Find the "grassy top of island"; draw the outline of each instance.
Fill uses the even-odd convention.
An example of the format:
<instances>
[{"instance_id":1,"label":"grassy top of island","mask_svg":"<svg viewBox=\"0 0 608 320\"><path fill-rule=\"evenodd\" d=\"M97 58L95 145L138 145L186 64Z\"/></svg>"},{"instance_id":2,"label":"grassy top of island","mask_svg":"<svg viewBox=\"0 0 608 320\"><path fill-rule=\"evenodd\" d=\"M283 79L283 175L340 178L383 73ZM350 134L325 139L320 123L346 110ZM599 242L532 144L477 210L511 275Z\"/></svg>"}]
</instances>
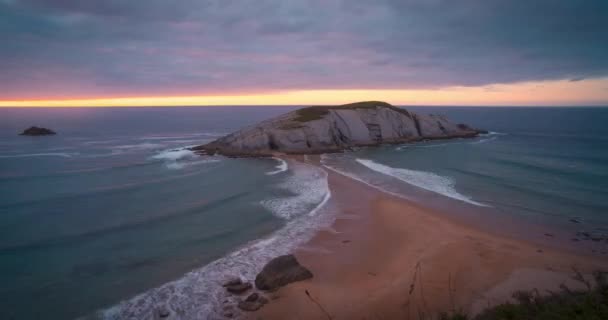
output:
<instances>
[{"instance_id":1,"label":"grassy top of island","mask_svg":"<svg viewBox=\"0 0 608 320\"><path fill-rule=\"evenodd\" d=\"M296 110L297 117L292 120L299 122L305 122L317 120L321 119L330 112L328 110L343 109L372 109L378 107L378 106L391 109L395 111L406 115L409 117L411 117L410 113L406 110L401 108L396 107L386 102L380 101L365 101L361 102L358 102L341 105L331 106L313 106L300 109Z\"/></svg>"}]
</instances>

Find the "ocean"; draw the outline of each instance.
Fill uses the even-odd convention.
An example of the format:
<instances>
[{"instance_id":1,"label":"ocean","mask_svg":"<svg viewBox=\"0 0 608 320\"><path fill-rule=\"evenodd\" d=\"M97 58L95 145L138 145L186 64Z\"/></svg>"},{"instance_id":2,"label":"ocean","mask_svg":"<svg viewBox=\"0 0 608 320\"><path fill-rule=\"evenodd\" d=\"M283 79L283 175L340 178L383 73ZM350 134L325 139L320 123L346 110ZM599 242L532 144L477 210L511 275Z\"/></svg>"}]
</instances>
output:
<instances>
[{"instance_id":1,"label":"ocean","mask_svg":"<svg viewBox=\"0 0 608 320\"><path fill-rule=\"evenodd\" d=\"M327 172L337 172L389 193L413 200L506 234L559 243L588 254L608 254L608 114L608 108L490 108L468 107L408 107L415 112L445 114L452 120L489 130L488 134L476 138L363 148L348 153L322 155L323 168L305 164L288 164L279 159L233 159L195 156L186 147L202 144L237 129L294 109L295 107L244 107L0 109L0 283L0 310L7 319L45 319L149 317L158 305L168 305L185 319L213 319L226 297L218 283L227 277L237 275L250 279L272 257L287 253L311 237L317 229L330 227L333 220L331 194L327 182ZM57 136L27 137L16 135L31 125L48 127L58 132Z\"/></svg>"}]
</instances>

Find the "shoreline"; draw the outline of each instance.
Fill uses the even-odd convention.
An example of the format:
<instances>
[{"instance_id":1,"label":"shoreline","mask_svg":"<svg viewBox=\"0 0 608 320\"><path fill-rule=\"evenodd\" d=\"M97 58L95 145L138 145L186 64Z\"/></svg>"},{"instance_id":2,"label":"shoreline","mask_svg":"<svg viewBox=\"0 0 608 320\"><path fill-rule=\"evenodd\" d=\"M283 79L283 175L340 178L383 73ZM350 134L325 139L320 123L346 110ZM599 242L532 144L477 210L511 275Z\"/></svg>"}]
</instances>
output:
<instances>
[{"instance_id":1,"label":"shoreline","mask_svg":"<svg viewBox=\"0 0 608 320\"><path fill-rule=\"evenodd\" d=\"M608 267L608 259L574 253L552 247L490 233L409 200L383 192L363 182L347 177L327 168L322 168L327 171L332 203L336 208L336 217L331 230L319 230L310 241L296 249L294 253L303 265L310 269L314 275L313 279L290 284L271 294L271 302L259 311L249 314L250 318L277 319L293 318L304 319L347 319L360 318L383 319L415 319L421 316L433 317L442 312L461 310L473 316L485 307L507 301L515 290L556 290L562 282L575 289L579 285L570 278L575 268L585 274ZM288 160L308 163L322 167L317 156L286 156ZM309 292L316 304L304 293Z\"/></svg>"},{"instance_id":2,"label":"shoreline","mask_svg":"<svg viewBox=\"0 0 608 320\"><path fill-rule=\"evenodd\" d=\"M565 227L564 223L560 225L534 222L509 215L502 215L497 212L495 207L489 204L475 204L421 188L406 182L400 181L401 186L394 190L377 185L351 173L324 163L322 154L317 165L324 169L328 170L362 184L381 193L390 195L422 208L430 210L446 219L478 229L485 230L489 233L507 238L518 239L531 244L549 247L562 251L578 254L601 257L607 254L606 247L602 247L603 243L594 241L588 238L580 241L580 234L588 231L584 229L575 232L572 228ZM571 218L569 224L573 223ZM386 175L390 178L394 176Z\"/></svg>"}]
</instances>

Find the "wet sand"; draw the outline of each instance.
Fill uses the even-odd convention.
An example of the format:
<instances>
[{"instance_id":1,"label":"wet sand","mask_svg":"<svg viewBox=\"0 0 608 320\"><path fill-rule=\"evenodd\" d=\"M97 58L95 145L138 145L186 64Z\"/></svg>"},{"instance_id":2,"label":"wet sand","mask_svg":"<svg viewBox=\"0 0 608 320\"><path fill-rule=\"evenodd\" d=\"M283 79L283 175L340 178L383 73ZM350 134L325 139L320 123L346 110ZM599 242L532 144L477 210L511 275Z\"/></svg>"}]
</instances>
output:
<instances>
[{"instance_id":1,"label":"wet sand","mask_svg":"<svg viewBox=\"0 0 608 320\"><path fill-rule=\"evenodd\" d=\"M574 267L586 274L599 269L608 269L608 259L580 255L492 234L450 218L448 214L430 210L416 203L383 193L362 183L328 170L332 196L330 210L336 210L337 217L332 230L322 230L308 243L295 252L299 262L313 272L314 279L288 285L269 295L271 302L259 311L249 314L253 319L419 319L459 309L473 315L486 306L506 301L514 291L524 289L557 290L562 282L574 288L581 285L570 278ZM318 158L312 157L306 159L318 165Z\"/></svg>"}]
</instances>

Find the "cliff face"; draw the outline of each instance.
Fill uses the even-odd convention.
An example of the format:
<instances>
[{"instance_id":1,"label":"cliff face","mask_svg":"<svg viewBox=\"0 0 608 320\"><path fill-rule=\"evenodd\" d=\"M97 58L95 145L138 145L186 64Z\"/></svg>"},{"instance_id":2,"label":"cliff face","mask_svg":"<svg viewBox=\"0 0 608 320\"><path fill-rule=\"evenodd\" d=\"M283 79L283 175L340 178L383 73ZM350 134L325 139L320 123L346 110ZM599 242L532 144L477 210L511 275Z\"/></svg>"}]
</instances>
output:
<instances>
[{"instance_id":1,"label":"cliff face","mask_svg":"<svg viewBox=\"0 0 608 320\"><path fill-rule=\"evenodd\" d=\"M476 136L481 132L462 124L454 124L441 115L421 115L380 102L373 101L330 107L313 107L300 109L262 122L254 126L243 129L204 145L193 148L193 150L210 154L218 153L229 156L263 156L277 153L296 154L308 154L340 151L354 147L394 143L402 143L428 139L441 139Z\"/></svg>"}]
</instances>

